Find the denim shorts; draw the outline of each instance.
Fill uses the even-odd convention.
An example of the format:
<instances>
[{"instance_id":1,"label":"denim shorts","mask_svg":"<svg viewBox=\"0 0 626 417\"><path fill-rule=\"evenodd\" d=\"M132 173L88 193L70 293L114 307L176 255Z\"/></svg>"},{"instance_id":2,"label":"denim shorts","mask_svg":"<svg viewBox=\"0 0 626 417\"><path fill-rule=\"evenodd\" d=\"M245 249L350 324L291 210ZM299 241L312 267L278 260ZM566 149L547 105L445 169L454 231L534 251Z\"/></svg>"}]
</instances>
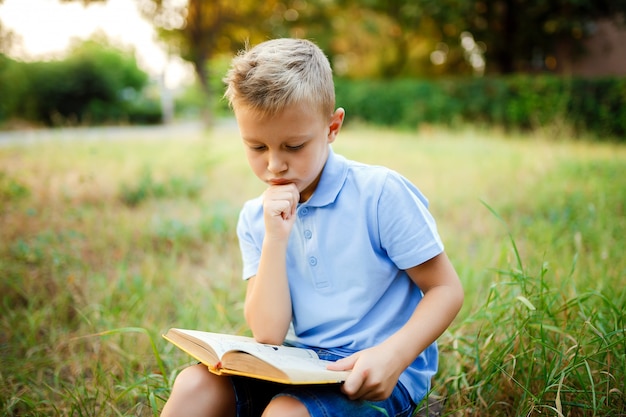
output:
<instances>
[{"instance_id":1,"label":"denim shorts","mask_svg":"<svg viewBox=\"0 0 626 417\"><path fill-rule=\"evenodd\" d=\"M278 396L288 396L296 399L303 403L312 417L341 417L348 416L371 417L380 417L386 415L390 417L406 417L411 416L416 406L405 388L399 381L388 400L374 402L348 399L340 390L340 386L336 384L326 385L286 385L243 377L231 377L235 391L237 412L237 417L259 417L272 399ZM325 351L316 349L321 359L332 360L337 360L341 357Z\"/></svg>"}]
</instances>

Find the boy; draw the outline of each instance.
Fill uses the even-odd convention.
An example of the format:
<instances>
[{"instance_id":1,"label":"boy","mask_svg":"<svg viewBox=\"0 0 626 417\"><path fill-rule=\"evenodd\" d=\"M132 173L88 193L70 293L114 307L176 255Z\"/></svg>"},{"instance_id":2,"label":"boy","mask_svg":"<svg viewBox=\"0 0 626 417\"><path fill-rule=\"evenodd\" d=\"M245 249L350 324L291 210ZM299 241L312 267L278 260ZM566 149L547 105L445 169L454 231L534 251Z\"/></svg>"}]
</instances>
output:
<instances>
[{"instance_id":1,"label":"boy","mask_svg":"<svg viewBox=\"0 0 626 417\"><path fill-rule=\"evenodd\" d=\"M389 416L410 416L430 389L430 381L438 366L436 341L458 313L464 297L459 278L446 255L423 194L403 177L388 169L356 163L334 153L331 147L344 121L344 109L336 108L331 66L322 51L308 40L278 39L264 42L234 58L226 79L226 93L238 123L248 162L255 175L268 185L263 195L244 204L237 227L243 259L243 274L248 284L243 314L257 342L314 347L323 359L336 360L329 368L352 371L342 386L286 386L249 379L214 376L202 364L186 368L178 377L161 416L380 416L383 408Z\"/></svg>"}]
</instances>

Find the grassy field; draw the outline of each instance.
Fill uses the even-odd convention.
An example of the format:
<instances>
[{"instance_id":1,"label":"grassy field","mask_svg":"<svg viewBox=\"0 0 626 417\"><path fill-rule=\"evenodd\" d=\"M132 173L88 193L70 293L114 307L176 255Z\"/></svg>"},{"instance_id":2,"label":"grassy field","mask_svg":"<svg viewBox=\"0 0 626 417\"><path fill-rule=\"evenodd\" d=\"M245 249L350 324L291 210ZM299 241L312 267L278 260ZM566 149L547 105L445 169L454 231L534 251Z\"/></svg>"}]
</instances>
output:
<instances>
[{"instance_id":1,"label":"grassy field","mask_svg":"<svg viewBox=\"0 0 626 417\"><path fill-rule=\"evenodd\" d=\"M91 132L87 141L79 134L60 131L28 144L11 143L0 146L0 414L8 416L157 416L175 376L191 360L159 336L171 326L244 333L242 306L244 286L240 278L240 261L234 227L240 205L264 189L247 169L236 130L224 127L210 134L196 131L153 137L128 130L111 138ZM434 129L405 133L354 126L342 132L334 149L350 158L395 168L416 183L429 198L449 255L465 283L466 302L458 319L440 339L441 369L434 382L435 393L446 397L446 416L626 416L626 207L626 148L619 145L565 141L539 134L521 136L469 129L453 132Z\"/></svg>"}]
</instances>

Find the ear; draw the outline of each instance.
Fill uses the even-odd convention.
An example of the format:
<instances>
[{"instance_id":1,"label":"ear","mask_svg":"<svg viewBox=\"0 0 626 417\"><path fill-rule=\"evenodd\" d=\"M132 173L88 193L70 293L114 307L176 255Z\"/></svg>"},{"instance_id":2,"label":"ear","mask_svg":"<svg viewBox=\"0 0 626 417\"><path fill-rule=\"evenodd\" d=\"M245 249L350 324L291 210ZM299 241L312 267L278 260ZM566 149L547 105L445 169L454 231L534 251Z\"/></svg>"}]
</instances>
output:
<instances>
[{"instance_id":1,"label":"ear","mask_svg":"<svg viewBox=\"0 0 626 417\"><path fill-rule=\"evenodd\" d=\"M342 126L345 115L345 110L342 108L338 108L331 117L329 126L328 141L329 144L334 142Z\"/></svg>"}]
</instances>

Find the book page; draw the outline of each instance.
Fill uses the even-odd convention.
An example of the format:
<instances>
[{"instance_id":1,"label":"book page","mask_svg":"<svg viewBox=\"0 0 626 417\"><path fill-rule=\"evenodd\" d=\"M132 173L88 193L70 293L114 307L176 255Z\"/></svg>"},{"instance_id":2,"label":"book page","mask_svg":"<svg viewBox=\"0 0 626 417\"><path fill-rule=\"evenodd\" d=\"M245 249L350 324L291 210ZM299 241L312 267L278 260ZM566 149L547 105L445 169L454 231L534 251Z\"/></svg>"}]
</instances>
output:
<instances>
[{"instance_id":1,"label":"book page","mask_svg":"<svg viewBox=\"0 0 626 417\"><path fill-rule=\"evenodd\" d=\"M303 371L325 371L328 362L320 360L314 351L305 349L292 347L257 344L251 345L247 346L241 346L235 351L227 352L223 355L225 364L229 363L229 353L244 352L258 358L275 367L286 371L292 369Z\"/></svg>"},{"instance_id":2,"label":"book page","mask_svg":"<svg viewBox=\"0 0 626 417\"><path fill-rule=\"evenodd\" d=\"M280 360L284 358L288 362L307 360L312 362L316 362L320 361L316 353L312 350L283 346L261 344L257 342L252 338L244 336L221 334L192 330L177 329L178 332L187 334L210 345L215 351L220 358L227 352L232 351L240 351L248 353L258 357L264 360L268 359L277 358L274 360Z\"/></svg>"}]
</instances>

